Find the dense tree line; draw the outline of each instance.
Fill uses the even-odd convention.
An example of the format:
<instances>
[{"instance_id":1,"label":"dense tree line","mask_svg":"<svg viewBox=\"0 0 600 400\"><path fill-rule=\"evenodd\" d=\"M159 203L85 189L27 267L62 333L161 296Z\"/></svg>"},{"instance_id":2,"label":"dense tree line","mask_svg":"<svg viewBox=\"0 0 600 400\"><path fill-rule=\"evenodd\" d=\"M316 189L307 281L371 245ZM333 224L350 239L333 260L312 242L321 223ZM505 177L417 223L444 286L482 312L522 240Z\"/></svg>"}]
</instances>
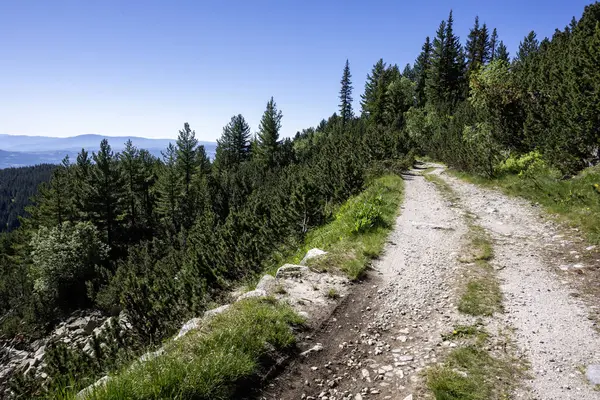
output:
<instances>
[{"instance_id":1,"label":"dense tree line","mask_svg":"<svg viewBox=\"0 0 600 400\"><path fill-rule=\"evenodd\" d=\"M50 181L52 171L56 166L49 164L41 164L35 166L0 169L0 232L9 232L15 229L19 226L19 216L27 216L24 212L25 207L30 204L30 198L36 193L40 184Z\"/></svg>"},{"instance_id":2,"label":"dense tree line","mask_svg":"<svg viewBox=\"0 0 600 400\"><path fill-rule=\"evenodd\" d=\"M524 38L512 60L496 29L491 30L477 18L463 46L454 32L452 12L446 20L441 22L432 42L428 37L413 67L416 105L405 116L407 123L405 131L413 147L423 154L427 154L458 168L490 176L498 174L497 166L510 157L536 151L547 165L565 174L574 173L597 162L599 158L600 106L599 90L600 86L600 3L586 6L582 17L578 20L574 19L562 30L557 29L552 37L539 41L533 30ZM373 76L380 74L382 62L373 68Z\"/></svg>"}]
</instances>

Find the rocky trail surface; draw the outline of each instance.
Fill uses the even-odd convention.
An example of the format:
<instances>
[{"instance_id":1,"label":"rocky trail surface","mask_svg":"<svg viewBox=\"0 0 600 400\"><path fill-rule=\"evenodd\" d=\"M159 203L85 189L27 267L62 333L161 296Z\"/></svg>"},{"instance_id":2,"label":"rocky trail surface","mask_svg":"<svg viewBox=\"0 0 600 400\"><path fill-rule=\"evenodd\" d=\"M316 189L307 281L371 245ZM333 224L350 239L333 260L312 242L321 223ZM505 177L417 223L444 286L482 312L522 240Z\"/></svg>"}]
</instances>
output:
<instances>
[{"instance_id":1,"label":"rocky trail surface","mask_svg":"<svg viewBox=\"0 0 600 400\"><path fill-rule=\"evenodd\" d=\"M469 229L468 217L476 222L491 239L494 253L493 266L501 286L504 311L486 319L486 327L512 332L510 340L529 367L526 376L510 398L547 400L562 399L600 399L600 393L593 385L600 382L600 348L597 319L598 311L597 293L589 287L598 287L599 256L575 232L567 231L543 216L538 208L523 200L508 197L496 191L475 186L447 175L440 165L433 171L426 171L440 177L452 193L451 198L423 176L424 169L406 175L404 203L383 254L372 266L363 281L353 286L326 322L301 340L302 350L312 350L294 360L277 376L271 380L256 398L269 400L276 399L390 399L409 400L434 398L424 384L427 369L443 362L445 357L458 344L444 335L469 318L460 314L457 307L465 266L459 260Z\"/></svg>"}]
</instances>

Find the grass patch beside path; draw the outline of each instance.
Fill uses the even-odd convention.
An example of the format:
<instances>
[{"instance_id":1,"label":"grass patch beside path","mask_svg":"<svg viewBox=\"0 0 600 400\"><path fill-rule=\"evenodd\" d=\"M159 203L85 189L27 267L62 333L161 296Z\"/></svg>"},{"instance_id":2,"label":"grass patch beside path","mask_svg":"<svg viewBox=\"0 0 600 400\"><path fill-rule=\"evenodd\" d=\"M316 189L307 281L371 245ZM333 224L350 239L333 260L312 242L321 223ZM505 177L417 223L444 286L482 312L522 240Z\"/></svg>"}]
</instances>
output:
<instances>
[{"instance_id":1,"label":"grass patch beside path","mask_svg":"<svg viewBox=\"0 0 600 400\"><path fill-rule=\"evenodd\" d=\"M265 361L279 353L290 349L296 342L291 326L303 324L303 320L293 312L289 306L280 304L273 299L249 299L232 305L228 312L213 317L201 329L190 333L178 341L166 343L164 354L143 363L136 364L110 379L105 386L98 389L88 398L96 400L139 399L231 399L242 385L257 377Z\"/></svg>"},{"instance_id":2,"label":"grass patch beside path","mask_svg":"<svg viewBox=\"0 0 600 400\"><path fill-rule=\"evenodd\" d=\"M294 263L299 263L309 249L318 248L330 252L328 256L317 259L311 267L324 269L339 268L347 274L350 279L358 279L364 272L370 261L380 255L383 249L389 233L393 227L403 196L403 180L397 175L386 175L374 180L364 191L345 202L338 210L333 221L310 232L307 236L304 245L287 262Z\"/></svg>"},{"instance_id":3,"label":"grass patch beside path","mask_svg":"<svg viewBox=\"0 0 600 400\"><path fill-rule=\"evenodd\" d=\"M525 373L526 367L521 360L512 357L512 347L505 336L495 338L488 333L478 324L471 326L457 326L452 333L444 336L447 338L459 338L464 344L450 352L443 365L430 369L427 374L427 385L437 400L480 400L507 399ZM492 353L489 348L504 349Z\"/></svg>"}]
</instances>

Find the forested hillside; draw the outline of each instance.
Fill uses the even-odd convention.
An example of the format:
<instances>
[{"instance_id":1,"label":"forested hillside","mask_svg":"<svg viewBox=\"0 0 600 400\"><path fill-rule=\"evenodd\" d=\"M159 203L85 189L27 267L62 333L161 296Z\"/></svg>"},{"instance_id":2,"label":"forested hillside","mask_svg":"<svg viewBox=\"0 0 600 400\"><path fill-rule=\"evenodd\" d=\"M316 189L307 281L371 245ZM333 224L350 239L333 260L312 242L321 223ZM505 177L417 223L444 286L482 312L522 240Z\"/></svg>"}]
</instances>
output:
<instances>
[{"instance_id":1,"label":"forested hillside","mask_svg":"<svg viewBox=\"0 0 600 400\"><path fill-rule=\"evenodd\" d=\"M187 319L198 314L224 290L280 260L300 243L308 231L334 218L336 207L385 170L399 172L409 165L414 153L439 159L460 170L488 176L511 172L531 173L537 167L561 176L578 172L598 159L600 126L600 2L587 7L583 16L549 38L539 41L533 31L526 36L512 59L498 32L477 19L468 37L461 42L454 32L453 15L441 22L434 36L425 39L421 55L404 69L379 59L366 81L359 115L353 114L350 63L346 61L341 80L339 111L313 128L298 132L293 140L279 137L284 115L272 97L267 103L255 138L243 115L234 115L224 128L212 163L188 123L179 131L177 143L166 148L160 159L129 143L121 153L115 153L106 139L95 153L82 152L71 164L68 159L54 170L49 184L41 191L23 227L4 237L0 254L0 320L3 338L18 336L31 340L41 336L60 319L77 309L97 309L107 313L126 309L134 335L97 338L119 348L110 358L100 350L93 357L60 345L50 346L47 373L52 382L44 388L24 378L19 381L19 393L51 393L73 377L100 376L146 346L159 343Z\"/></svg>"},{"instance_id":2,"label":"forested hillside","mask_svg":"<svg viewBox=\"0 0 600 400\"><path fill-rule=\"evenodd\" d=\"M37 191L39 185L50 180L51 174L55 166L48 164L35 165L37 166L27 167L0 169L0 232L11 231L19 226L18 216L24 216L24 210L26 206L30 204L30 199Z\"/></svg>"}]
</instances>

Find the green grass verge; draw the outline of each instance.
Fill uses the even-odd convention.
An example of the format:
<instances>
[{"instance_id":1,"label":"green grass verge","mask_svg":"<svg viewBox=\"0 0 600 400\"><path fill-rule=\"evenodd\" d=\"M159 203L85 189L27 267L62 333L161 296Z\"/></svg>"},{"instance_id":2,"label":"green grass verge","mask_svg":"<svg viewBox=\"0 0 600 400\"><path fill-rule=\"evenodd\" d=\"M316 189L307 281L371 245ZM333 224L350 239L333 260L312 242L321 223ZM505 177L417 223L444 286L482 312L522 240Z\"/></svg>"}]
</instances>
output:
<instances>
[{"instance_id":1,"label":"green grass verge","mask_svg":"<svg viewBox=\"0 0 600 400\"><path fill-rule=\"evenodd\" d=\"M437 400L478 400L507 399L525 372L526 368L522 361L513 357L510 344L505 336L494 338L485 331L480 324L465 326L457 326L451 334L443 335L444 340L455 339L461 339L464 344L450 352L443 365L435 367L427 371L427 385ZM505 349L492 354L489 349L493 347ZM492 339L501 342L492 343Z\"/></svg>"},{"instance_id":2,"label":"green grass verge","mask_svg":"<svg viewBox=\"0 0 600 400\"><path fill-rule=\"evenodd\" d=\"M325 269L338 268L345 272L350 279L358 279L364 272L370 261L381 254L390 231L393 227L403 196L403 180L397 175L386 175L374 180L364 191L345 202L338 210L333 221L308 233L304 245L286 261L292 263L299 263L309 249L318 248L330 252L328 256L317 259L310 267Z\"/></svg>"},{"instance_id":3,"label":"green grass verge","mask_svg":"<svg viewBox=\"0 0 600 400\"><path fill-rule=\"evenodd\" d=\"M303 320L293 312L289 306L280 304L272 299L250 299L235 304L225 313L214 317L198 330L190 333L178 341L172 341L166 344L164 354L143 363L137 363L111 378L105 386L97 389L89 398L94 400L139 399L223 399L235 398L237 390L257 376L266 360L271 359L273 355L290 349L295 344L295 337L290 326L303 324Z\"/></svg>"},{"instance_id":4,"label":"green grass verge","mask_svg":"<svg viewBox=\"0 0 600 400\"><path fill-rule=\"evenodd\" d=\"M555 173L545 169L532 173L517 175L505 175L495 179L487 179L479 176L453 171L452 174L467 181L489 187L499 188L507 194L522 197L533 202L542 205L547 212L557 215L559 219L581 229L587 235L589 240L594 243L600 243L600 167L593 167L583 171L578 175L570 179L559 179Z\"/></svg>"}]
</instances>

